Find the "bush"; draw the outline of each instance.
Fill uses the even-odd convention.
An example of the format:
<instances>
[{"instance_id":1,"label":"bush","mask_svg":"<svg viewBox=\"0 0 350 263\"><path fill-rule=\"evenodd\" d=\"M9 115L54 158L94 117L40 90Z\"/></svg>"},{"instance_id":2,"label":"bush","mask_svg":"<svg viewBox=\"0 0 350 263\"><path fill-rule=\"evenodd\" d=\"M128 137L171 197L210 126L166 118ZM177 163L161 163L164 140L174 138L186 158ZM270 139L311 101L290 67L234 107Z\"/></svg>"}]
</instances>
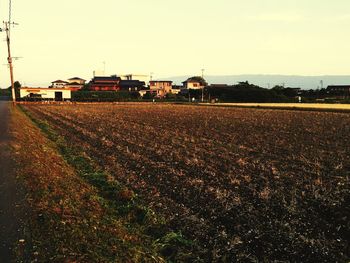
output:
<instances>
[{"instance_id":1,"label":"bush","mask_svg":"<svg viewBox=\"0 0 350 263\"><path fill-rule=\"evenodd\" d=\"M89 102L104 102L123 101L137 100L141 97L140 96L138 92L120 91L87 91L81 90L83 91L72 92L72 101Z\"/></svg>"},{"instance_id":2,"label":"bush","mask_svg":"<svg viewBox=\"0 0 350 263\"><path fill-rule=\"evenodd\" d=\"M223 102L250 102L254 103L255 102L259 103L264 102L295 102L295 97L287 97L286 95L280 94L274 90L267 89L254 85L250 84L247 82L242 82L236 85L224 87L208 87L207 92L213 97L218 99Z\"/></svg>"}]
</instances>

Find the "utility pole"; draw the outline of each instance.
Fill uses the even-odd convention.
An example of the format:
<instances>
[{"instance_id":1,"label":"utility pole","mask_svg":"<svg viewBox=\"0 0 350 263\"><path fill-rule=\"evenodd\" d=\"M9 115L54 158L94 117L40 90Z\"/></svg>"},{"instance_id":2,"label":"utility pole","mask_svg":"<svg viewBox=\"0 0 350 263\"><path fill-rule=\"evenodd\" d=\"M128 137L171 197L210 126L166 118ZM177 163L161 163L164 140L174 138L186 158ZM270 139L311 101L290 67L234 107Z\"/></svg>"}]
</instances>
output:
<instances>
[{"instance_id":1,"label":"utility pole","mask_svg":"<svg viewBox=\"0 0 350 263\"><path fill-rule=\"evenodd\" d=\"M201 100L203 104L204 101L204 85L202 88L202 95ZM201 69L202 73L202 78L204 82L204 73L205 69Z\"/></svg>"},{"instance_id":2,"label":"utility pole","mask_svg":"<svg viewBox=\"0 0 350 263\"><path fill-rule=\"evenodd\" d=\"M11 45L10 38L10 26L12 25L16 25L18 24L8 21L10 22L3 22L5 27L6 34L6 38L8 53L8 58L7 58L9 66L10 72L11 85L12 95L12 99L14 105L16 102L16 97L14 83L13 68L11 52L11 48L10 43Z\"/></svg>"}]
</instances>

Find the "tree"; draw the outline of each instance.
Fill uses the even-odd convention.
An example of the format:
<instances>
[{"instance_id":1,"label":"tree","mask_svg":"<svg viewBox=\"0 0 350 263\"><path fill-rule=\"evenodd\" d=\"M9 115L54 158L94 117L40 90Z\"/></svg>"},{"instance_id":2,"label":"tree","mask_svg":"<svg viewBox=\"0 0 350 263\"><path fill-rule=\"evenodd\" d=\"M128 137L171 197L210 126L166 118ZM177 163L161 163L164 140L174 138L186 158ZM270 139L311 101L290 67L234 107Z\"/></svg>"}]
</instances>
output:
<instances>
[{"instance_id":1,"label":"tree","mask_svg":"<svg viewBox=\"0 0 350 263\"><path fill-rule=\"evenodd\" d=\"M8 89L0 89L0 97L10 97L11 95L11 90L7 88Z\"/></svg>"},{"instance_id":2,"label":"tree","mask_svg":"<svg viewBox=\"0 0 350 263\"><path fill-rule=\"evenodd\" d=\"M280 85L277 85L275 86L271 89L277 92L283 91L284 89L284 87Z\"/></svg>"},{"instance_id":3,"label":"tree","mask_svg":"<svg viewBox=\"0 0 350 263\"><path fill-rule=\"evenodd\" d=\"M20 97L20 93L21 83L19 81L15 81L14 84L15 94L16 98L19 98ZM11 85L8 89L11 91L12 87Z\"/></svg>"}]
</instances>

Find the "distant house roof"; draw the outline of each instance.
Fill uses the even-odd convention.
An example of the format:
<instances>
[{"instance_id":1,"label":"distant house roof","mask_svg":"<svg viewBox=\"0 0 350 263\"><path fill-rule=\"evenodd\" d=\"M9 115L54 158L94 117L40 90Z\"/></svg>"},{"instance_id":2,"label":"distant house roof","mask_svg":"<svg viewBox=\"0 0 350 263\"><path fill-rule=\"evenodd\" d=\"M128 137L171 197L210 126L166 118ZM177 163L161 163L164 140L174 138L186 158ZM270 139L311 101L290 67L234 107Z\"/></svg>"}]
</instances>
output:
<instances>
[{"instance_id":1,"label":"distant house roof","mask_svg":"<svg viewBox=\"0 0 350 263\"><path fill-rule=\"evenodd\" d=\"M93 78L92 81L120 81L121 79L120 77L114 76L107 77L105 76L97 76Z\"/></svg>"},{"instance_id":2,"label":"distant house roof","mask_svg":"<svg viewBox=\"0 0 350 263\"><path fill-rule=\"evenodd\" d=\"M52 82L50 83L68 83L68 82L61 80L57 80Z\"/></svg>"},{"instance_id":3,"label":"distant house roof","mask_svg":"<svg viewBox=\"0 0 350 263\"><path fill-rule=\"evenodd\" d=\"M121 80L120 83L120 87L122 88L137 87L141 87L145 86L145 82L144 81L134 80Z\"/></svg>"},{"instance_id":4,"label":"distant house roof","mask_svg":"<svg viewBox=\"0 0 350 263\"><path fill-rule=\"evenodd\" d=\"M83 85L77 82L70 82L72 83L68 83L67 85L72 86L73 85L77 85L81 86Z\"/></svg>"},{"instance_id":5,"label":"distant house roof","mask_svg":"<svg viewBox=\"0 0 350 263\"><path fill-rule=\"evenodd\" d=\"M329 89L349 89L350 87L350 85L330 85L326 88Z\"/></svg>"},{"instance_id":6,"label":"distant house roof","mask_svg":"<svg viewBox=\"0 0 350 263\"><path fill-rule=\"evenodd\" d=\"M187 80L183 82L181 83L196 83L201 81L198 80Z\"/></svg>"},{"instance_id":7,"label":"distant house roof","mask_svg":"<svg viewBox=\"0 0 350 263\"><path fill-rule=\"evenodd\" d=\"M149 82L156 83L166 82L169 83L173 83L173 81L165 80L153 80Z\"/></svg>"},{"instance_id":8,"label":"distant house roof","mask_svg":"<svg viewBox=\"0 0 350 263\"><path fill-rule=\"evenodd\" d=\"M46 90L50 91L55 90L61 91L62 90L71 90L68 88L56 88L40 87L22 87L19 89L24 90Z\"/></svg>"},{"instance_id":9,"label":"distant house roof","mask_svg":"<svg viewBox=\"0 0 350 263\"><path fill-rule=\"evenodd\" d=\"M81 80L86 81L86 80L78 77L74 77L67 80Z\"/></svg>"}]
</instances>

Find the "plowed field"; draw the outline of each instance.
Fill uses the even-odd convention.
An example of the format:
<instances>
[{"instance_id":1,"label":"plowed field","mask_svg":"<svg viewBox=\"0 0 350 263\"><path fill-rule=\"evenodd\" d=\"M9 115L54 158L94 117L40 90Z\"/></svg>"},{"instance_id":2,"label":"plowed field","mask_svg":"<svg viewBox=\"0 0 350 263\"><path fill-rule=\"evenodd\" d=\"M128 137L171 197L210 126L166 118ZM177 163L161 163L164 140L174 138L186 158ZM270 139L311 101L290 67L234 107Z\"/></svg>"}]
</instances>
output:
<instances>
[{"instance_id":1,"label":"plowed field","mask_svg":"<svg viewBox=\"0 0 350 263\"><path fill-rule=\"evenodd\" d=\"M320 262L346 262L350 255L349 241L350 189L349 185L350 165L350 113L336 113L276 110L201 107L174 105L92 104L88 105L29 105L23 106L36 119L45 121L69 142L71 146L80 148L118 181L135 191L147 206L166 219L168 226L175 231L181 231L185 237L199 245L198 258L204 261L232 261L255 262L261 261Z\"/></svg>"}]
</instances>

